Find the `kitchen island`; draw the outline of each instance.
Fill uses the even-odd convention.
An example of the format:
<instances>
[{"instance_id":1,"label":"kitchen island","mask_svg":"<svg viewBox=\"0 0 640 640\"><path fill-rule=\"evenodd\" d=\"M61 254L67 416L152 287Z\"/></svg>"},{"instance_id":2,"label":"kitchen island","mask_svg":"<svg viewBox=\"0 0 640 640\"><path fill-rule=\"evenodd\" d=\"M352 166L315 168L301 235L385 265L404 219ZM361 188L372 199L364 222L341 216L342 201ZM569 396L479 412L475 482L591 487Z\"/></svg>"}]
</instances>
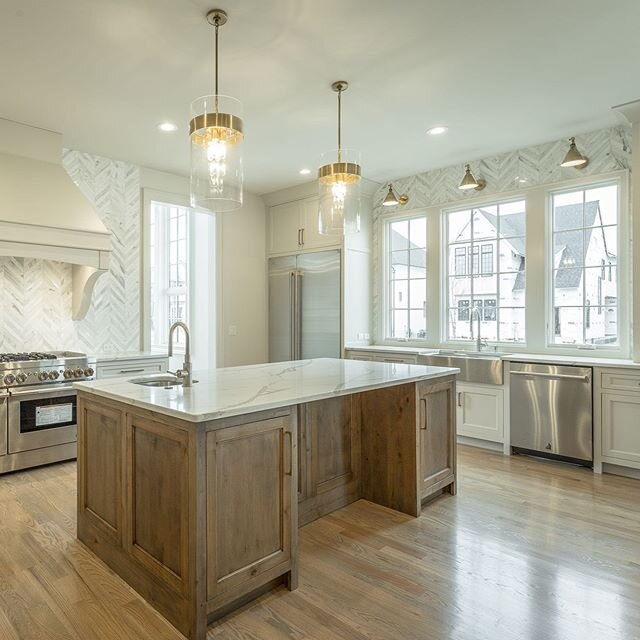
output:
<instances>
[{"instance_id":1,"label":"kitchen island","mask_svg":"<svg viewBox=\"0 0 640 640\"><path fill-rule=\"evenodd\" d=\"M283 581L292 591L297 585L297 527L362 498L417 517L424 502L445 491L455 495L455 379L458 369L412 365L332 359L317 359L211 370L194 376L198 381L191 387L153 388L118 379L77 383L78 399L78 538L189 638L205 640L207 624Z\"/></svg>"}]
</instances>

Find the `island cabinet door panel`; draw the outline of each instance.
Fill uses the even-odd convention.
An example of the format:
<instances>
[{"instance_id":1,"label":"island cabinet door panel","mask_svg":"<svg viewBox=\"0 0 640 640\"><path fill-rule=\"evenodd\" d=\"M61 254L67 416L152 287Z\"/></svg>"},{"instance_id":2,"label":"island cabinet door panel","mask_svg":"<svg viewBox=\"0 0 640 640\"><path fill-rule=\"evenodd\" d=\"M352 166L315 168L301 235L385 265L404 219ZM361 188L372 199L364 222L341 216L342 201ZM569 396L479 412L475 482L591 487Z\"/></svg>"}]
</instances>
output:
<instances>
[{"instance_id":1,"label":"island cabinet door panel","mask_svg":"<svg viewBox=\"0 0 640 640\"><path fill-rule=\"evenodd\" d=\"M419 445L420 449L420 466L421 496L423 500L446 486L450 486L451 493L455 492L456 437L455 418L455 384L447 382L429 385L419 382L418 389L418 417L420 429Z\"/></svg>"},{"instance_id":2,"label":"island cabinet door panel","mask_svg":"<svg viewBox=\"0 0 640 640\"><path fill-rule=\"evenodd\" d=\"M289 416L267 419L208 432L206 462L207 484L207 595L209 612L244 595L287 572L291 568L292 550L297 530L297 509L293 508L297 481L297 443L295 423Z\"/></svg>"},{"instance_id":3,"label":"island cabinet door panel","mask_svg":"<svg viewBox=\"0 0 640 640\"><path fill-rule=\"evenodd\" d=\"M300 524L304 524L358 499L360 495L360 472L361 458L359 413L352 411L353 396L344 396L305 404L303 413L304 417L301 423L308 449L307 464L307 490L299 510Z\"/></svg>"},{"instance_id":4,"label":"island cabinet door panel","mask_svg":"<svg viewBox=\"0 0 640 640\"><path fill-rule=\"evenodd\" d=\"M126 538L127 552L143 565L155 576L180 593L184 593L188 590L189 514L190 503L189 486L189 452L187 432L134 414L127 414L127 503L128 512Z\"/></svg>"},{"instance_id":5,"label":"island cabinet door panel","mask_svg":"<svg viewBox=\"0 0 640 640\"><path fill-rule=\"evenodd\" d=\"M81 529L89 525L95 527L111 538L115 544L121 544L124 506L123 502L122 479L123 475L122 460L124 428L124 415L122 411L96 402L87 403L81 397L78 403L78 475L79 479L78 504L79 525Z\"/></svg>"}]
</instances>

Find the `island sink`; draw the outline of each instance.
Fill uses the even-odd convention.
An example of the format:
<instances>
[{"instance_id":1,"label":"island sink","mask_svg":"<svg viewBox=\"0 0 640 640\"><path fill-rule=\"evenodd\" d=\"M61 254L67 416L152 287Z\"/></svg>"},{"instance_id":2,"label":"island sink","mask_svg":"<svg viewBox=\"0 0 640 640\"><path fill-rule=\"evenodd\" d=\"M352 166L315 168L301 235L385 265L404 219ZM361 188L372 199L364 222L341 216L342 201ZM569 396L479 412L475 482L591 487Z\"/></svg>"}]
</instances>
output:
<instances>
[{"instance_id":1,"label":"island sink","mask_svg":"<svg viewBox=\"0 0 640 640\"><path fill-rule=\"evenodd\" d=\"M330 359L321 359L213 370L199 375L200 383L192 387L158 388L137 380L108 379L76 384L78 403L78 538L191 640L205 640L208 624L281 582L294 591L298 578L297 528L361 498L418 517L424 502L445 491L455 495L456 479L455 399L455 368Z\"/></svg>"}]
</instances>

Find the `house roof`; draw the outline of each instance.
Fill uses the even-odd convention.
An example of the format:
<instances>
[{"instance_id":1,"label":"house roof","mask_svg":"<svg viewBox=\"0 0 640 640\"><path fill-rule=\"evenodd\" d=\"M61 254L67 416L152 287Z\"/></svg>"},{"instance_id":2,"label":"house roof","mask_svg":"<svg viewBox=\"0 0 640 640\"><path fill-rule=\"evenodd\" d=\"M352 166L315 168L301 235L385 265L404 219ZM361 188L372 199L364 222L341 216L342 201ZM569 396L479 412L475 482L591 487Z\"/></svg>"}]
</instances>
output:
<instances>
[{"instance_id":1,"label":"house roof","mask_svg":"<svg viewBox=\"0 0 640 640\"><path fill-rule=\"evenodd\" d=\"M412 260L412 266L426 269L426 249L423 247L418 247L415 243L409 242L409 249L422 249L413 253ZM391 252L391 265L403 265L407 266L406 253L400 249L400 251L396 250ZM391 248L405 245L407 238L391 228L390 233L391 234L390 243Z\"/></svg>"}]
</instances>

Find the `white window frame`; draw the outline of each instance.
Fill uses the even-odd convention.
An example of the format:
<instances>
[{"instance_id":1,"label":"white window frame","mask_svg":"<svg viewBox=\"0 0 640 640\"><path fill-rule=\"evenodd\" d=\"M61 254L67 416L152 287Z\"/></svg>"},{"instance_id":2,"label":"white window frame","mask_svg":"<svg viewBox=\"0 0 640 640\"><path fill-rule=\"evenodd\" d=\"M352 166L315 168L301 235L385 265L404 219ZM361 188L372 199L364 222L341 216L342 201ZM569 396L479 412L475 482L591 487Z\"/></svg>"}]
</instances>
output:
<instances>
[{"instance_id":1,"label":"white window frame","mask_svg":"<svg viewBox=\"0 0 640 640\"><path fill-rule=\"evenodd\" d=\"M524 238L526 247L525 254L525 259L528 252L528 205L527 198L523 195L514 195L496 194L495 196L479 200L458 202L441 210L442 228L440 249L441 261L441 276L440 280L441 296L441 343L449 345L472 345L476 338L452 338L448 336L449 314L449 277L458 278L457 274L450 274L448 257L449 253L448 222L449 213L492 206L498 206L520 201L525 201L525 233ZM504 273L499 271L500 263L500 231L498 226L495 241L492 237L491 242L496 242L496 249L492 251L494 271L490 273L483 273L482 268L482 246L488 244L489 239L481 239L477 242L472 242L467 251L468 257L468 271L467 276L472 279L496 275L496 294L478 294L483 300L495 298L496 302L495 310L496 320L499 324L500 309L519 308L499 305L500 293L500 275ZM528 326L525 310L525 338L518 342L506 340L488 341L492 345L500 345L506 348L519 350L526 346ZM529 271L529 264L526 258L525 263L525 308L528 297L527 287ZM477 259L478 267L477 272L473 274L473 248L477 246ZM469 300L474 297L473 290L469 296ZM484 322L484 303L482 309L482 317ZM474 308L470 306L469 313Z\"/></svg>"},{"instance_id":2,"label":"white window frame","mask_svg":"<svg viewBox=\"0 0 640 640\"><path fill-rule=\"evenodd\" d=\"M629 197L629 182L627 170L567 181L561 184L548 186L545 192L546 213L545 218L545 246L546 348L552 351L572 352L583 351L605 357L628 357L630 352L630 339L631 335L630 316L631 283L630 278L631 250ZM618 185L618 200L617 223L618 251L616 270L618 291L617 302L617 316L618 344L610 345L593 345L578 344L574 345L554 343L555 331L555 313L553 283L553 195L604 186L613 184Z\"/></svg>"},{"instance_id":3,"label":"white window frame","mask_svg":"<svg viewBox=\"0 0 640 640\"><path fill-rule=\"evenodd\" d=\"M429 339L429 303L427 302L425 313L426 338L400 338L390 337L390 313L391 309L390 304L391 296L390 261L389 232L391 223L421 218L425 218L426 228L425 248L427 265L425 276L425 298L428 302L429 296L430 277L429 260L429 218L424 210L414 210L407 212L400 212L390 215L384 216L381 222L381 243L383 254L382 263L383 267L381 292L383 301L382 310L383 317L381 324L385 342L392 343L413 343L422 344Z\"/></svg>"}]
</instances>

